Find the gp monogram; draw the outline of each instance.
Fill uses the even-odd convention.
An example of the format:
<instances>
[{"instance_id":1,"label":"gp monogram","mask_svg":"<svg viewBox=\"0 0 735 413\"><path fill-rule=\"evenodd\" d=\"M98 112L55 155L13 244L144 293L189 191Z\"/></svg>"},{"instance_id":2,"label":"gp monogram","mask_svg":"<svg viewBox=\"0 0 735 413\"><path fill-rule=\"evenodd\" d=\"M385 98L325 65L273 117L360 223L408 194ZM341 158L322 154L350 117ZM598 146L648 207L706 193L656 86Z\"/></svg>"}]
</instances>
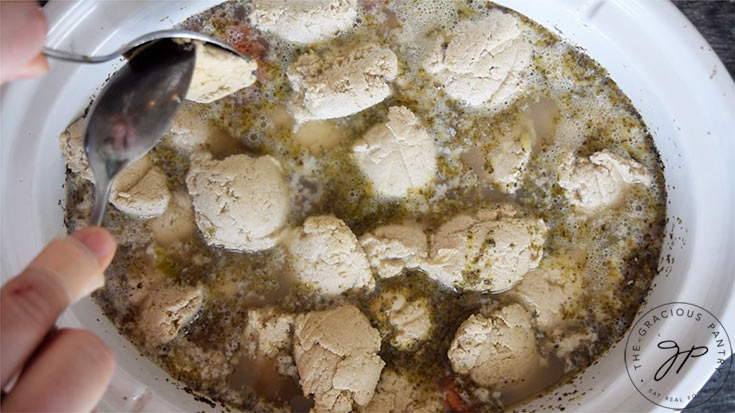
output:
<instances>
[{"instance_id":1,"label":"gp monogram","mask_svg":"<svg viewBox=\"0 0 735 413\"><path fill-rule=\"evenodd\" d=\"M656 405L677 410L686 407L694 407L691 403L699 389L677 389L676 387L686 371L698 363L710 370L709 373L720 385L724 384L729 371L728 358L732 353L732 346L728 335L721 323L708 311L696 305L682 302L674 302L658 306L650 310L635 323L626 341L625 356L626 367L631 381L641 395Z\"/></svg>"}]
</instances>

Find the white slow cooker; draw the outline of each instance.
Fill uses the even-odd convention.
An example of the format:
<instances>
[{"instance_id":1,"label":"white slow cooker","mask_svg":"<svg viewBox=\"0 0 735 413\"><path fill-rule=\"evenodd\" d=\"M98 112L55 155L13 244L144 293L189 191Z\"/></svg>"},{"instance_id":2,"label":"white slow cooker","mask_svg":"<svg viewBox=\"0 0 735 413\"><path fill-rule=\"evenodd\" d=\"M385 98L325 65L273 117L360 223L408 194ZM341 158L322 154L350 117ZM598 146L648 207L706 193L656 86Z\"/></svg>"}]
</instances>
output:
<instances>
[{"instance_id":1,"label":"white slow cooker","mask_svg":"<svg viewBox=\"0 0 735 413\"><path fill-rule=\"evenodd\" d=\"M658 305L671 302L688 302L707 310L735 335L735 83L702 37L668 0L495 0L522 13L583 48L603 65L639 110L654 137L664 163L668 194L668 221L660 272L639 316ZM2 183L0 195L1 273L3 283L20 271L47 241L65 233L62 207L65 165L56 138L81 113L119 62L99 65L78 65L52 61L50 72L43 77L3 86L1 99ZM48 47L100 55L143 33L170 27L220 1L103 1L83 0L78 2L52 1L43 9L49 20ZM188 394L162 370L140 355L88 298L67 311L60 320L61 325L83 326L99 334L117 353L117 366L112 383L99 407L99 411L197 411L214 409ZM566 411L664 411L666 403L653 404L633 383L625 367L625 338L589 368L561 388L524 406L529 410L549 410L564 407ZM715 371L703 358L691 358L676 380L660 391L671 394L695 394ZM657 330L663 336L671 329L683 340L693 337L704 340L702 331L670 323ZM640 358L653 357L656 347L641 348Z\"/></svg>"}]
</instances>

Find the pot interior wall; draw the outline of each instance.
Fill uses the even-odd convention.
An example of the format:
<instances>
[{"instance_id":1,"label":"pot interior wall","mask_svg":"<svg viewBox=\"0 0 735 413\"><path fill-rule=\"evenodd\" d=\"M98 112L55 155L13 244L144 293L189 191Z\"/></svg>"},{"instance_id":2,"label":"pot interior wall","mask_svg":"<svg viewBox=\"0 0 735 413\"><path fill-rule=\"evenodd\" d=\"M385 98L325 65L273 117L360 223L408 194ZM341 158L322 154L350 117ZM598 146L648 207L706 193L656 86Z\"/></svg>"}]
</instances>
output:
<instances>
[{"instance_id":1,"label":"pot interior wall","mask_svg":"<svg viewBox=\"0 0 735 413\"><path fill-rule=\"evenodd\" d=\"M685 20L669 5L643 1L507 0L501 1L583 47L606 68L642 114L653 135L665 165L669 204L664 257L646 308L669 301L688 301L705 306L726 324L733 321L732 295L735 242L733 237L735 201L732 167L735 163L731 131L735 129L732 118L733 82L712 52L698 54L699 46L708 47L697 33L684 33L677 25ZM19 271L49 239L63 234L64 161L58 148L57 136L72 121L81 115L100 86L119 62L87 67L53 61L51 73L42 78L22 82L3 89L2 130L2 282ZM96 2L84 0L78 3L52 2L45 9L50 18L49 46L89 53L107 52L129 39L149 31L163 29L213 5L219 1L169 2ZM88 298L65 313L60 323L92 329L116 349L118 365L115 378L100 408L104 410L212 410L211 406L197 401L177 387L165 372L140 356ZM541 410L564 406L582 410L647 410L653 406L636 392L626 375L622 345L616 346L576 379L551 395L531 402L528 408ZM679 385L699 389L707 379L693 371ZM672 39L681 43L681 50L671 51ZM705 79L714 69L720 77ZM572 394L558 400L561 393ZM696 82L682 81L695 77Z\"/></svg>"}]
</instances>

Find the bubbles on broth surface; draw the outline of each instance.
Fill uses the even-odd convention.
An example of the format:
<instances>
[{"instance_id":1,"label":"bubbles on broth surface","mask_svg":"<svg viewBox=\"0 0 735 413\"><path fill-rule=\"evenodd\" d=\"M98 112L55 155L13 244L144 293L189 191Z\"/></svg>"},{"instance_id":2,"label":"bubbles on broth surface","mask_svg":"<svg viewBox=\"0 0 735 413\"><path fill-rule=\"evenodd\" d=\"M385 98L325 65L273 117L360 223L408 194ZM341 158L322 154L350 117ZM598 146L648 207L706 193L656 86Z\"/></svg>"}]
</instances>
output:
<instances>
[{"instance_id":1,"label":"bubbles on broth surface","mask_svg":"<svg viewBox=\"0 0 735 413\"><path fill-rule=\"evenodd\" d=\"M242 333L249 307L275 306L289 312L305 312L344 302L354 303L368 315L367 302L382 289L398 288L433 300L432 317L440 323L436 334L416 354L397 350L384 340L380 356L399 367L414 381L437 383L440 378L453 377L458 393L473 407L491 409L522 402L586 365L622 336L643 298L656 269L665 214L666 197L660 160L647 129L627 98L596 62L527 18L520 16L522 37L533 45L532 62L523 74L525 87L514 100L492 107L468 107L447 97L442 86L423 67L426 39L436 33L449 34L459 20L480 17L496 6L486 3L361 0L356 26L338 37L308 46L296 46L249 26L250 2L228 2L187 20L181 26L225 38L261 60L257 84L209 105L192 104L191 108L225 134L216 150L218 159L236 153L273 156L282 164L291 187L291 209L287 226L298 226L309 215L331 214L343 219L358 236L376 227L409 219L423 223L429 233L454 215L503 202L511 203L524 215L542 218L550 229L543 255L554 258L566 257L580 265L584 289L577 303L586 318L566 320L561 334L584 333L598 338L592 342L581 342L566 355L555 353L556 338L539 330L535 337L548 362L541 372L514 389L481 389L468 378L452 374L446 353L454 332L467 316L515 301L511 292L495 295L470 293L458 294L428 280L424 274L405 273L395 279L379 281L375 292L347 294L332 300L319 298L311 289L291 283L283 247L256 254L228 251L205 245L200 233L167 249L152 247L146 223L112 210L107 224L119 238L126 227L140 229L137 238L126 231L119 254L107 275L106 289L94 297L112 321L135 341L135 308L128 300L127 274L163 269L173 282L188 285L203 283L210 292L202 312L176 339L160 348L141 348L142 352L197 392L239 409L284 410L306 406L294 379L274 376L272 360L249 360L243 353ZM289 64L308 50L322 52L330 48L360 42L376 42L392 49L399 59L399 78L391 84L393 94L387 100L350 117L325 121L343 134L329 150L314 151L299 144L293 120L287 109L292 90L285 73ZM351 147L371 126L385 121L389 106L405 105L420 118L437 145L438 176L430 187L410 194L405 200L380 200L354 163ZM586 157L602 148L633 158L653 174L654 185L629 189L622 207L584 216L567 202L556 181L560 156L570 152ZM477 176L484 163L471 166L465 159L469 147L476 148L481 162L484 148L497 145L498 139L526 120L536 133L531 157L517 193L510 195L498 192ZM71 229L84 222L91 191L76 176L69 174L66 219ZM170 175L172 189L186 190L180 172L188 162L185 154L160 149L153 153L156 162ZM254 381L252 371L268 372L268 389Z\"/></svg>"}]
</instances>

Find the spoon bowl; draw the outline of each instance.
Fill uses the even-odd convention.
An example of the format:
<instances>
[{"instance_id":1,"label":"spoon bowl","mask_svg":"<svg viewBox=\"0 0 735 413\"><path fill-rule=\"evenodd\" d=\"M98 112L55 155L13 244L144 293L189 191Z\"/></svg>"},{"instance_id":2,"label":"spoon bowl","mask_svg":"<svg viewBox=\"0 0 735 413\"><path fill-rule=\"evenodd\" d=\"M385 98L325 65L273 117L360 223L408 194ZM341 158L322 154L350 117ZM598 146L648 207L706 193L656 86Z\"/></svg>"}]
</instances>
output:
<instances>
[{"instance_id":1,"label":"spoon bowl","mask_svg":"<svg viewBox=\"0 0 735 413\"><path fill-rule=\"evenodd\" d=\"M195 67L195 50L193 42L166 37L141 42L138 46L124 52L130 61L113 75L94 102L88 114L84 129L84 149L95 178L95 199L91 219L91 226L101 224L111 187L112 180L120 171L146 154L157 142L164 133L186 96Z\"/></svg>"}]
</instances>

